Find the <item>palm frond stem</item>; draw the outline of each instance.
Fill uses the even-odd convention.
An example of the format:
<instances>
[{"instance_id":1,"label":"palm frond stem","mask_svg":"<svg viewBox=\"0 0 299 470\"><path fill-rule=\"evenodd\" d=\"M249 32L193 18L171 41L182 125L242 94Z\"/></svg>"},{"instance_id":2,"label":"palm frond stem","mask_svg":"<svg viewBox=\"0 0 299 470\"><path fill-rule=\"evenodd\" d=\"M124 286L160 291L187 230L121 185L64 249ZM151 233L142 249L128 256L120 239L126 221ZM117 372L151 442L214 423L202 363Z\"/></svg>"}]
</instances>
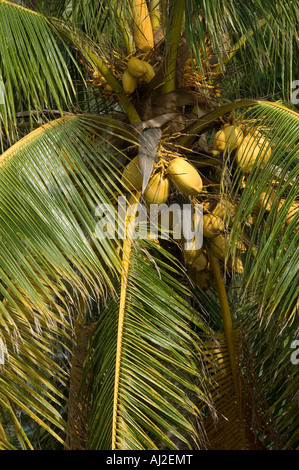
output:
<instances>
[{"instance_id":1,"label":"palm frond stem","mask_svg":"<svg viewBox=\"0 0 299 470\"><path fill-rule=\"evenodd\" d=\"M117 429L118 401L120 372L121 361L122 345L123 330L125 310L127 291L127 287L129 270L132 244L132 237L130 233L130 229L133 230L133 225L134 213L132 216L130 208L130 219L127 214L126 223L127 233L123 245L122 265L121 280L121 288L119 306L119 314L117 338L116 354L115 375L113 409L112 426L112 442L111 446L112 450L116 450ZM136 214L138 202L141 194L140 192L136 194L135 213Z\"/></svg>"},{"instance_id":2,"label":"palm frond stem","mask_svg":"<svg viewBox=\"0 0 299 470\"><path fill-rule=\"evenodd\" d=\"M161 25L161 15L160 6L161 0L151 0L150 5L150 10L151 18L153 29L154 30L160 27Z\"/></svg>"},{"instance_id":3,"label":"palm frond stem","mask_svg":"<svg viewBox=\"0 0 299 470\"><path fill-rule=\"evenodd\" d=\"M166 53L165 64L164 63L165 70L165 74L166 80L162 87L162 93L165 94L171 92L175 90L176 80L177 56L182 26L182 22L185 6L185 0L177 0L177 1L173 8L172 15L172 19L175 21L170 21L170 28L167 34L167 44L170 44L169 49Z\"/></svg>"},{"instance_id":4,"label":"palm frond stem","mask_svg":"<svg viewBox=\"0 0 299 470\"><path fill-rule=\"evenodd\" d=\"M212 83L214 81L218 79L218 75L223 69L223 65L226 66L243 46L245 45L249 38L253 36L255 34L256 30L254 30L250 29L247 33L243 35L240 39L232 48L229 54L226 54L222 59L217 67L213 70L213 74L215 74L208 80ZM257 30L261 28L268 23L266 19L262 19L261 21L260 19Z\"/></svg>"},{"instance_id":5,"label":"palm frond stem","mask_svg":"<svg viewBox=\"0 0 299 470\"><path fill-rule=\"evenodd\" d=\"M133 54L135 51L135 49L132 36L131 36L129 28L124 19L120 10L117 5L117 2L114 0L113 3L114 3L115 13L118 25L122 36L126 46L126 49L128 54Z\"/></svg>"},{"instance_id":6,"label":"palm frond stem","mask_svg":"<svg viewBox=\"0 0 299 470\"><path fill-rule=\"evenodd\" d=\"M226 339L230 362L231 369L235 388L240 421L242 424L243 420L243 412L241 402L241 395L240 378L237 371L237 360L235 350L235 342L233 324L226 291L225 287L217 259L211 255L210 258L212 271L218 295L222 315L225 339ZM243 448L244 450L246 447L246 443L245 430L243 426L241 426L241 436Z\"/></svg>"}]
</instances>

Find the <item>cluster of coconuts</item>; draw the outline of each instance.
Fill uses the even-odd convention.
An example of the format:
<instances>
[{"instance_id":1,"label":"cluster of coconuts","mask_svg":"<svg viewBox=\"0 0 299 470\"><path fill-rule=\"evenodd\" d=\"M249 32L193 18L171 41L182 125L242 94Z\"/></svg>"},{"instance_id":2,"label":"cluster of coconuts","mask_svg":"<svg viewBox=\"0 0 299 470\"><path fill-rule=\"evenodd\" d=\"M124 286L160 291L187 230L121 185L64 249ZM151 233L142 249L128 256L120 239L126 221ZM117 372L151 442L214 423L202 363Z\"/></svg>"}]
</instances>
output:
<instances>
[{"instance_id":1,"label":"cluster of coconuts","mask_svg":"<svg viewBox=\"0 0 299 470\"><path fill-rule=\"evenodd\" d=\"M267 217L272 208L277 205L275 192L272 188L267 191L263 191L259 197L257 202L249 218L249 222L251 225L255 225L259 215L261 208L264 212L264 217L268 218ZM287 212L284 222L284 227L288 226L292 222L299 210L299 206L298 202L294 201L290 206ZM282 210L284 205L286 202L283 197L278 203L277 209L278 213Z\"/></svg>"},{"instance_id":2,"label":"cluster of coconuts","mask_svg":"<svg viewBox=\"0 0 299 470\"><path fill-rule=\"evenodd\" d=\"M271 147L269 141L256 130L251 133L245 134L241 126L234 126L227 124L216 133L213 142L213 149L217 152L234 152L236 163L245 176L251 172L256 162L263 166L269 159L271 155ZM266 217L275 203L276 195L273 189L269 188L262 192L249 218L249 223L254 226L261 208L264 210ZM298 211L299 206L296 200L289 208L285 221L286 226L290 224ZM278 212L282 209L285 200L283 198L278 205Z\"/></svg>"},{"instance_id":3,"label":"cluster of coconuts","mask_svg":"<svg viewBox=\"0 0 299 470\"><path fill-rule=\"evenodd\" d=\"M155 71L151 64L143 60L134 57L128 60L127 67L122 76L122 81L124 92L129 95L133 93L136 89L138 85L143 82L147 84L151 82L155 75Z\"/></svg>"},{"instance_id":4,"label":"cluster of coconuts","mask_svg":"<svg viewBox=\"0 0 299 470\"><path fill-rule=\"evenodd\" d=\"M268 140L265 138L257 131L251 134L245 134L240 126L235 126L227 124L216 133L213 142L213 150L221 152L234 152L236 164L237 164L244 174L250 173L253 168L255 163L260 161L263 166L267 162L271 154L271 147Z\"/></svg>"},{"instance_id":5,"label":"cluster of coconuts","mask_svg":"<svg viewBox=\"0 0 299 470\"><path fill-rule=\"evenodd\" d=\"M236 207L227 200L222 200L216 203L213 208L207 203L203 203L203 230L204 246L199 249L194 248L194 240L190 241L186 246L186 240L181 240L183 254L188 274L195 284L203 290L207 290L212 286L213 282L209 259L209 252L218 259L224 262L229 246L229 239L226 233L226 221L235 214ZM144 192L143 196L146 204L161 204L165 203L169 196L172 186L184 195L197 197L202 191L203 185L202 179L196 168L184 158L175 155L167 164L165 169L154 171ZM134 191L142 189L142 173L140 167L139 155L131 160L125 168L122 175L122 183L127 190ZM230 258L227 263L227 268L239 273L243 273L243 265L240 258L236 257L233 262ZM194 227L196 227L198 222L194 213ZM241 252L247 249L242 243Z\"/></svg>"},{"instance_id":6,"label":"cluster of coconuts","mask_svg":"<svg viewBox=\"0 0 299 470\"><path fill-rule=\"evenodd\" d=\"M184 195L193 196L199 195L202 190L203 185L201 177L196 168L185 159L178 156L171 159L163 171L157 170L151 177L143 195L144 199L147 204L161 204L165 203L169 196L172 185ZM122 175L122 182L126 189L131 191L140 190L142 187L142 181L143 179L138 155L134 158L133 158L125 168Z\"/></svg>"},{"instance_id":7,"label":"cluster of coconuts","mask_svg":"<svg viewBox=\"0 0 299 470\"><path fill-rule=\"evenodd\" d=\"M215 201L208 201L203 203L203 246L199 249L192 249L193 239L186 250L183 249L187 270L190 277L197 286L206 291L213 285L213 279L210 261L211 256L215 257L224 264L226 261L226 267L229 271L233 271L238 274L242 274L244 270L241 256L247 249L245 244L238 240L236 248L236 254L233 259L231 255L227 260L227 254L230 247L230 240L227 226L232 222L236 211L236 206L226 199L222 199L215 204Z\"/></svg>"}]
</instances>

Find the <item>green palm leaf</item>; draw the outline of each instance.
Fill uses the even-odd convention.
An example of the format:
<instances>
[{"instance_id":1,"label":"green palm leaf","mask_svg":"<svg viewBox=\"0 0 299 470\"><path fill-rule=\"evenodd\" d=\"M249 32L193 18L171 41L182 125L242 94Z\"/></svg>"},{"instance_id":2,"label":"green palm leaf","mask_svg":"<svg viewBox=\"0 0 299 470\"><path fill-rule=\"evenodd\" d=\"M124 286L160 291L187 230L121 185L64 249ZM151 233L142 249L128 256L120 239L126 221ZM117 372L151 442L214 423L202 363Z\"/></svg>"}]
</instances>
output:
<instances>
[{"instance_id":1,"label":"green palm leaf","mask_svg":"<svg viewBox=\"0 0 299 470\"><path fill-rule=\"evenodd\" d=\"M298 139L299 123L299 115L291 110L283 109L272 104L261 103L243 116L253 120L253 128L265 127L264 135L273 146L270 158L265 164L259 159L246 179L246 183L243 189L234 223L231 230L233 245L240 233L238 229L241 219L246 222L250 213L254 211L262 194L266 194L272 201L270 212L265 206L260 208L258 217L260 221L267 216L265 222L251 231L248 252L248 259L245 266L244 286L246 282L253 290L257 290L259 285L263 285L263 294L262 305L264 318L278 307L284 310L282 322L288 318L292 319L294 306L297 300L296 283L298 256L298 212L294 214L291 224L285 225L287 214L297 195L296 185L299 145ZM240 180L238 176L232 183L234 190L239 191ZM255 262L253 266L251 258L255 247ZM282 209L279 205L284 202Z\"/></svg>"},{"instance_id":2,"label":"green palm leaf","mask_svg":"<svg viewBox=\"0 0 299 470\"><path fill-rule=\"evenodd\" d=\"M238 195L242 186L241 196L236 197L237 207L236 215L230 231L231 249L227 255L235 255L238 241L245 238L248 249L243 257L244 265L244 275L235 277L230 292L231 304L235 306L232 311L238 326L243 333L241 337L241 347L248 366L251 360L253 374L256 378L253 387L268 406L268 423L274 426L279 439L272 429L272 445L279 449L285 445L294 448L298 448L298 436L290 430L295 429L297 420L294 416L294 408L289 409L286 403L292 401L297 394L298 373L296 367L291 363L289 343L297 338L298 326L298 317L296 313L298 306L298 211L294 215L292 222L286 225L287 214L298 195L297 189L299 144L298 140L299 118L297 113L274 103L260 103L242 115L242 122L247 119L251 130L259 129L273 145L269 160L264 165L261 159L257 160L251 172L245 176L245 185L242 172L237 173L231 184L233 194ZM266 193L272 202L270 209L260 205L257 211L257 204L261 195ZM251 213L256 211L256 223L250 225L248 221ZM234 153L228 155L231 170L235 164ZM281 201L285 201L281 209Z\"/></svg>"},{"instance_id":3,"label":"green palm leaf","mask_svg":"<svg viewBox=\"0 0 299 470\"><path fill-rule=\"evenodd\" d=\"M191 308L182 298L184 291L166 270L158 255L152 249L149 259L145 254L141 244L135 242L130 247L129 263L125 262L122 281L117 298L110 303L106 309L100 312L99 321L90 345L90 358L86 363L85 375L89 377L89 400L91 401L88 448L97 449L175 449L180 448L187 449L193 446L204 446L204 434L198 408L199 403L209 403L203 371L199 366L200 344L194 340L197 336L192 322L198 323ZM125 245L123 254L127 256L129 247ZM199 323L200 330L205 327ZM151 278L150 289L148 283Z\"/></svg>"},{"instance_id":4,"label":"green palm leaf","mask_svg":"<svg viewBox=\"0 0 299 470\"><path fill-rule=\"evenodd\" d=\"M293 52L296 47L296 26L298 19L298 9L296 5L287 1L280 2L279 6L272 2L257 1L243 2L220 1L216 0L212 2L185 0L186 30L188 41L196 58L197 65L201 68L201 59L198 46L199 43L205 59L208 62L208 56L205 45L206 35L210 38L212 47L219 63L219 69L229 74L227 83L223 82L221 88L225 96L227 86L230 96L230 90L242 90L245 80L248 86L244 92L246 97L260 96L260 80L256 80L258 70L260 70L260 78L265 82L272 85L275 91L279 89L276 84L278 73L282 76L278 86L285 91L283 98L290 99L290 82L295 79L293 67L294 58ZM237 54L234 62L230 67L231 53L237 43L239 47L233 52ZM235 73L242 67L242 74ZM283 21L278 20L282 15Z\"/></svg>"},{"instance_id":5,"label":"green palm leaf","mask_svg":"<svg viewBox=\"0 0 299 470\"><path fill-rule=\"evenodd\" d=\"M65 368L72 345L72 330L71 317L75 318L79 296L89 297L90 292L103 299L113 288L110 277L118 271L121 265L116 247L109 239L100 241L95 234L96 219L95 211L98 204L110 202L108 188L112 181L108 180L106 186L99 183L95 176L98 172L106 174L108 168L114 168L113 158L98 141L102 126L113 121L102 118L70 116L52 122L31 133L13 146L1 156L0 171L1 188L0 192L1 254L0 259L2 300L0 306L1 344L4 349L4 363L1 367L1 404L14 418L17 434L23 447L31 446L11 408L11 402L58 439L62 444L67 427L58 410L62 409L67 398L60 389L66 387L67 375ZM116 124L116 133L124 132L134 140L134 134L130 134L126 128ZM56 426L60 431L60 437L54 430Z\"/></svg>"},{"instance_id":6,"label":"green palm leaf","mask_svg":"<svg viewBox=\"0 0 299 470\"><path fill-rule=\"evenodd\" d=\"M5 96L5 103L1 105L2 122L5 130L11 140L18 140L14 127L17 123L16 113L21 111L51 109L58 109L61 114L64 107L68 106L71 101L74 90L66 59L69 53L62 41L58 44L52 28L47 19L40 13L34 12L19 5L5 0L1 0L0 5L0 79L4 82Z\"/></svg>"}]
</instances>

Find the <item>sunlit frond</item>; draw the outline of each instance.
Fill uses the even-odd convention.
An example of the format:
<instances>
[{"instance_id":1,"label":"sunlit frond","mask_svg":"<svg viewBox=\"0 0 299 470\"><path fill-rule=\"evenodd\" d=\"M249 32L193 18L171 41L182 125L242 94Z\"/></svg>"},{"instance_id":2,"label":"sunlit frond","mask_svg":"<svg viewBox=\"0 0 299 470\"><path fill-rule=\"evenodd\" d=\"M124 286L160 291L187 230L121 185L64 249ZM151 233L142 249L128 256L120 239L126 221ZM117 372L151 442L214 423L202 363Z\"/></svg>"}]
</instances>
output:
<instances>
[{"instance_id":1,"label":"sunlit frond","mask_svg":"<svg viewBox=\"0 0 299 470\"><path fill-rule=\"evenodd\" d=\"M181 448L185 449L205 445L203 424L198 413L199 403L210 403L200 358L202 354L200 339L197 344L193 322L197 322L195 314L183 298L184 291L165 269L158 256L152 250L149 259L145 254L141 245L134 243L129 262L125 294L123 286L119 288L118 295L125 295L121 345L119 341L119 302L117 298L108 304L108 308L100 312L100 319L90 346L90 358L86 365L86 373L89 377L90 399L92 404L90 412L89 449L109 449L115 438L115 449L172 449ZM117 394L114 389L116 379L118 385ZM117 356L120 362L116 365ZM201 329L206 329L203 323Z\"/></svg>"},{"instance_id":2,"label":"sunlit frond","mask_svg":"<svg viewBox=\"0 0 299 470\"><path fill-rule=\"evenodd\" d=\"M1 274L1 350L4 356L1 368L1 404L10 413L11 402L51 433L50 423L65 431L66 426L55 406L59 404L58 410L66 398L58 389L68 381L65 368L72 346L72 322L75 318L80 296L89 298L90 293L105 300L105 296L114 289L110 277L120 271L120 262L116 247L110 239L98 240L95 231L97 220L95 215L98 204L110 202L109 179L106 185L100 184L96 174L107 172L107 168L115 167L113 158L99 140L103 124L113 123L105 118L70 116L52 122L34 131L13 146L0 157L1 203L0 213L1 235L1 254L0 258ZM116 133L127 131L116 122ZM30 446L24 434L20 442ZM24 432L19 424L18 436Z\"/></svg>"}]
</instances>

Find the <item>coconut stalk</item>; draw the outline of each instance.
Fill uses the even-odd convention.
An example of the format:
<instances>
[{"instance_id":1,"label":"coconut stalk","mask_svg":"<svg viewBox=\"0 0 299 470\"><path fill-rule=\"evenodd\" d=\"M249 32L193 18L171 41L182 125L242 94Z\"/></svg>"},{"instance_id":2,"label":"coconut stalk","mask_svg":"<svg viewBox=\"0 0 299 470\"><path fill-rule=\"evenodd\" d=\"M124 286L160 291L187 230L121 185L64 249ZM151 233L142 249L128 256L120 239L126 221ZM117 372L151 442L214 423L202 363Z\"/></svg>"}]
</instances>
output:
<instances>
[{"instance_id":1,"label":"coconut stalk","mask_svg":"<svg viewBox=\"0 0 299 470\"><path fill-rule=\"evenodd\" d=\"M235 342L233 328L233 324L232 320L225 287L217 259L210 253L210 261L214 280L219 299L223 322L224 332L228 350L231 368L236 395L237 403L239 412L239 416L241 423L244 422L241 398L240 378L237 371L238 364L234 346ZM244 450L246 447L246 440L244 427L241 425L241 435Z\"/></svg>"},{"instance_id":2,"label":"coconut stalk","mask_svg":"<svg viewBox=\"0 0 299 470\"><path fill-rule=\"evenodd\" d=\"M116 94L118 102L123 108L130 122L133 123L140 122L141 120L133 104L129 98L125 93L121 84L110 70L92 47L92 46L86 43L86 40L83 45L83 49L85 54L85 59L100 72L112 89ZM65 39L80 49L82 49L82 44L79 45L80 38L76 36L73 32L66 28L62 22L56 22L56 26L59 31L60 35Z\"/></svg>"}]
</instances>

